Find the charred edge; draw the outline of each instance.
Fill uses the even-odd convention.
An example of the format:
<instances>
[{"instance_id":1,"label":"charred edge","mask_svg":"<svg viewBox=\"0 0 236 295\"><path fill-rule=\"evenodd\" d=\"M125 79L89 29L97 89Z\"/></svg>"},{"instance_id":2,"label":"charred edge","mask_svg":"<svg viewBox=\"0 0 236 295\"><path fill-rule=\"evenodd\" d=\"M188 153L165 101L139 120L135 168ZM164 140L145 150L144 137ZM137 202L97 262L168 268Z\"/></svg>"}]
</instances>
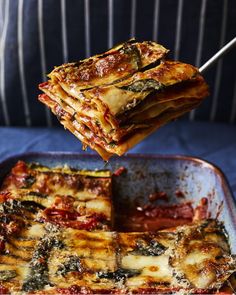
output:
<instances>
[{"instance_id":1,"label":"charred edge","mask_svg":"<svg viewBox=\"0 0 236 295\"><path fill-rule=\"evenodd\" d=\"M21 204L22 207L28 211L33 212L31 213L36 213L40 210L44 210L46 207L34 201L22 201Z\"/></svg>"}]
</instances>

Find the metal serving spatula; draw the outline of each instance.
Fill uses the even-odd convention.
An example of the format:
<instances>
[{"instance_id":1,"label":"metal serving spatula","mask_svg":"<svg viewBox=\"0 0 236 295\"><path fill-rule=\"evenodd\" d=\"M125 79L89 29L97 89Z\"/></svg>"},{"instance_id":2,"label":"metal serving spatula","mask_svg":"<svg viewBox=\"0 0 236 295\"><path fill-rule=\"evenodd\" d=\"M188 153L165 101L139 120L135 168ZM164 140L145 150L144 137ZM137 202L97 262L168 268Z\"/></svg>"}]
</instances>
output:
<instances>
[{"instance_id":1,"label":"metal serving spatula","mask_svg":"<svg viewBox=\"0 0 236 295\"><path fill-rule=\"evenodd\" d=\"M236 37L235 37L223 47L213 56L205 63L199 68L199 71L202 73L209 69L211 66L215 64L218 60L219 59L229 52L229 51L235 47L236 47Z\"/></svg>"}]
</instances>

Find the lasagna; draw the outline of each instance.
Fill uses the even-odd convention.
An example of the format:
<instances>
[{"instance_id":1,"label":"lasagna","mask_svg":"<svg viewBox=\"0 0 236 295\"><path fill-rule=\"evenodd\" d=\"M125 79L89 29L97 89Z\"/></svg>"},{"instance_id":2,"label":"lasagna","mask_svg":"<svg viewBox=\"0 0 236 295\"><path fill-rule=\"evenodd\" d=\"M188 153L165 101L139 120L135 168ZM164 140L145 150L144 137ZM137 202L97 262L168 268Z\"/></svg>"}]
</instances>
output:
<instances>
[{"instance_id":1,"label":"lasagna","mask_svg":"<svg viewBox=\"0 0 236 295\"><path fill-rule=\"evenodd\" d=\"M38 87L45 93L39 95L39 100L51 109L65 128L72 132L83 143L84 147L88 146L98 152L104 160L108 160L112 155L116 154L120 156L161 126L170 121L197 107L208 94L208 86L196 67L184 63L164 59L169 50L154 42L138 42L132 40L117 46L102 54L78 62L65 64L54 69L49 75L49 80Z\"/></svg>"},{"instance_id":2,"label":"lasagna","mask_svg":"<svg viewBox=\"0 0 236 295\"><path fill-rule=\"evenodd\" d=\"M37 221L44 221L65 227L70 227L74 228L91 230L92 229L107 230L111 229L112 223L111 182L111 173L108 171L96 171L72 170L68 167L50 169L41 165L33 164L28 164L20 160L12 169L8 176L4 180L1 189L1 193L8 202L20 202L21 206L28 207L33 210L39 209L37 216Z\"/></svg>"},{"instance_id":3,"label":"lasagna","mask_svg":"<svg viewBox=\"0 0 236 295\"><path fill-rule=\"evenodd\" d=\"M236 271L236 256L231 254L223 224L216 220L210 219L198 220L189 224L163 230L150 232L118 232L111 223L113 213L111 197L111 171L101 171L75 170L68 167L56 168L49 168L36 164L29 164L19 161L12 169L3 181L0 192L0 294L14 294L18 292L28 294L173 294L177 292L202 294L218 293Z\"/></svg>"}]
</instances>

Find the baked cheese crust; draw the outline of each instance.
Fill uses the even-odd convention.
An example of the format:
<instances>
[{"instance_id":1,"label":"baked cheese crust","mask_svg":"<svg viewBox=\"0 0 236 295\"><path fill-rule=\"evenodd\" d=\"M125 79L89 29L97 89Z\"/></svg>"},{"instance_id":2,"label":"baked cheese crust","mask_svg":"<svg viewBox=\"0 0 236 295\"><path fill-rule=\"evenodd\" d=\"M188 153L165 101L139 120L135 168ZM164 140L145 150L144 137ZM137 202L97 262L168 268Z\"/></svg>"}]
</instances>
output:
<instances>
[{"instance_id":1,"label":"baked cheese crust","mask_svg":"<svg viewBox=\"0 0 236 295\"><path fill-rule=\"evenodd\" d=\"M164 293L174 294L178 291L189 293L216 293L236 269L236 257L230 254L226 238L223 233L222 224L212 220L208 220L200 223L178 227L173 231L168 231L153 233L128 233L106 232L92 232L68 228L61 228L47 223L41 237L28 237L23 239L20 232L12 237L7 238L5 249L1 256L1 266L0 275L2 287L11 292L20 292L46 294L101 294L114 293L137 294ZM26 247L19 248L18 253L11 251L10 245L19 240L32 243Z\"/></svg>"}]
</instances>

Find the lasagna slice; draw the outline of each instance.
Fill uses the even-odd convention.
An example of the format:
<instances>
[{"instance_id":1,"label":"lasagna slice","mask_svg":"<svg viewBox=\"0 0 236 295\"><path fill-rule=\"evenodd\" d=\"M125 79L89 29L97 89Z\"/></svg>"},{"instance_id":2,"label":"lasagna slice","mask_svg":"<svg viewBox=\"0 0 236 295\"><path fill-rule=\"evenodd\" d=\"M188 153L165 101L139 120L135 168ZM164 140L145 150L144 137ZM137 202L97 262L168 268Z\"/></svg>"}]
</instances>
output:
<instances>
[{"instance_id":1,"label":"lasagna slice","mask_svg":"<svg viewBox=\"0 0 236 295\"><path fill-rule=\"evenodd\" d=\"M102 55L77 63L64 65L53 70L49 75L49 81L38 85L44 93L39 96L39 100L49 107L65 128L69 130L83 142L84 146L89 146L94 149L106 160L114 154L121 155L159 127L198 106L208 94L208 88L203 78L195 67L180 62L163 60L168 50L153 42L145 42L139 43L134 41L119 46ZM122 61L125 54L136 61L136 66L130 66L130 62L118 63L111 62L119 56Z\"/></svg>"},{"instance_id":2,"label":"lasagna slice","mask_svg":"<svg viewBox=\"0 0 236 295\"><path fill-rule=\"evenodd\" d=\"M236 270L236 257L231 255L222 224L213 220L206 221L154 233L147 232L141 233L124 233L97 231L93 232L68 228L62 228L49 224L45 228L46 232L37 243L25 262L24 267L20 270L20 264L8 264L3 261L1 267L5 273L6 279L2 278L1 287L4 291L9 293L18 291L32 294L105 294L109 293L128 294L151 294L155 293L174 294L179 291L188 294L197 293L201 294L208 293L216 293Z\"/></svg>"},{"instance_id":3,"label":"lasagna slice","mask_svg":"<svg viewBox=\"0 0 236 295\"><path fill-rule=\"evenodd\" d=\"M50 222L61 226L82 229L92 230L96 229L103 230L107 230L111 229L112 219L111 186L111 173L105 170L101 171L73 170L68 167L60 168L49 168L35 164L29 164L19 161L12 169L8 176L4 180L1 189L2 192L9 193L11 198L29 206L34 207L38 212L37 219L42 222Z\"/></svg>"},{"instance_id":4,"label":"lasagna slice","mask_svg":"<svg viewBox=\"0 0 236 295\"><path fill-rule=\"evenodd\" d=\"M236 270L236 257L230 255L230 251L224 231L223 225L215 220L206 220L190 225L186 225L154 233L119 233L118 237L120 252L119 266L123 269L130 270L134 274L127 277L125 281L125 287L132 293L139 294L148 293L175 293L181 290L186 293L216 293Z\"/></svg>"},{"instance_id":5,"label":"lasagna slice","mask_svg":"<svg viewBox=\"0 0 236 295\"><path fill-rule=\"evenodd\" d=\"M33 254L41 238L44 236L46 232L43 224L39 223L35 220L37 212L26 202L20 202L12 198L10 193L0 193L0 294L8 294L12 292L16 292L21 291L22 283L29 272L29 264Z\"/></svg>"}]
</instances>

